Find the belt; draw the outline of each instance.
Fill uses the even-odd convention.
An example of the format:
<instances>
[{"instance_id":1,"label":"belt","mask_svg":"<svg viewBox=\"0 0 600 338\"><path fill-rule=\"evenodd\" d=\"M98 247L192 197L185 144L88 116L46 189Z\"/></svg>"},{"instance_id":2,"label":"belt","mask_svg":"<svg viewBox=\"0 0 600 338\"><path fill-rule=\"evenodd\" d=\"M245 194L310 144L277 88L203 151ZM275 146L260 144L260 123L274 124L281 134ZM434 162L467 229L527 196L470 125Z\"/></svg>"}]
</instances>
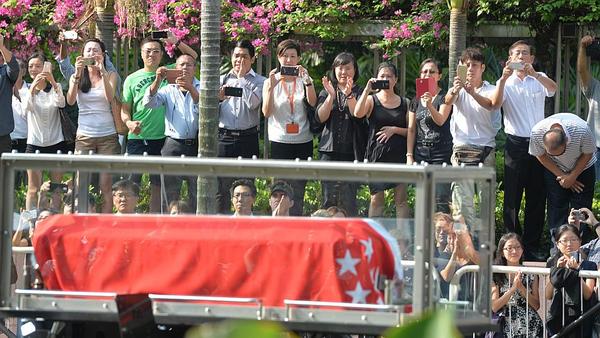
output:
<instances>
[{"instance_id":1,"label":"belt","mask_svg":"<svg viewBox=\"0 0 600 338\"><path fill-rule=\"evenodd\" d=\"M440 146L452 144L452 141L438 141L426 140L422 140L424 141L419 141L417 142L417 146L425 147L429 147L430 148L436 146Z\"/></svg>"},{"instance_id":2,"label":"belt","mask_svg":"<svg viewBox=\"0 0 600 338\"><path fill-rule=\"evenodd\" d=\"M19 145L19 141L15 139L16 140L11 140L11 145L13 146L17 146Z\"/></svg>"},{"instance_id":3,"label":"belt","mask_svg":"<svg viewBox=\"0 0 600 338\"><path fill-rule=\"evenodd\" d=\"M507 137L510 138L516 139L521 141L525 141L529 142L530 141L530 137L522 137L514 135L508 134L507 133Z\"/></svg>"},{"instance_id":4,"label":"belt","mask_svg":"<svg viewBox=\"0 0 600 338\"><path fill-rule=\"evenodd\" d=\"M247 136L256 134L258 132L258 128L256 126L254 127L243 130L233 130L231 129L219 128L219 133L224 135L227 136Z\"/></svg>"},{"instance_id":5,"label":"belt","mask_svg":"<svg viewBox=\"0 0 600 338\"><path fill-rule=\"evenodd\" d=\"M198 143L198 139L180 139L170 138L173 140L179 143L184 144L187 146L197 145Z\"/></svg>"}]
</instances>

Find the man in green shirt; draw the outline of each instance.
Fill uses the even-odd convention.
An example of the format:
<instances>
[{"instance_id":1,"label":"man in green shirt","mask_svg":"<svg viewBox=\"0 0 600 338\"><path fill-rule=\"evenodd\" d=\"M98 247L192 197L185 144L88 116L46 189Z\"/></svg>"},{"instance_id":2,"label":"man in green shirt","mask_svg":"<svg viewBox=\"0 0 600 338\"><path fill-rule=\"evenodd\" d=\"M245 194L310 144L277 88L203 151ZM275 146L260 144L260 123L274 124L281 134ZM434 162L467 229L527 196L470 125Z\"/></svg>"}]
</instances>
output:
<instances>
[{"instance_id":1,"label":"man in green shirt","mask_svg":"<svg viewBox=\"0 0 600 338\"><path fill-rule=\"evenodd\" d=\"M129 75L125 80L123 85L121 118L129 130L127 145L127 153L131 155L140 155L144 154L160 156L165 139L164 106L150 109L145 107L142 101L146 90L154 81L156 76L156 71L160 65L163 55L163 46L161 41L147 38L140 43L141 58L144 64L143 68ZM150 213L160 213L160 176L152 174L150 178L151 187ZM198 54L186 44L175 41L171 35L170 39L182 53L188 54L196 58ZM132 175L131 180L139 185L141 181L141 174ZM164 80L161 87L168 83Z\"/></svg>"}]
</instances>

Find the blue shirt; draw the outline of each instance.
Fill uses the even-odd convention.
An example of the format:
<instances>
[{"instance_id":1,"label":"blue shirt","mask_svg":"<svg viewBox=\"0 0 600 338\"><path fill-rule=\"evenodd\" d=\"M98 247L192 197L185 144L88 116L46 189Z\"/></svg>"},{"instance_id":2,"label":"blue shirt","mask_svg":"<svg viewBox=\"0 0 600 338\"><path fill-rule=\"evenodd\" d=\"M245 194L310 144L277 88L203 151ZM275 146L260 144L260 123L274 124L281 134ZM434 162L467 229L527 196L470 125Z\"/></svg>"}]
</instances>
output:
<instances>
[{"instance_id":1,"label":"blue shirt","mask_svg":"<svg viewBox=\"0 0 600 338\"><path fill-rule=\"evenodd\" d=\"M17 79L19 74L19 66L14 55L13 58L4 64L0 65L0 136L5 136L10 134L14 128L14 123L12 107L13 86Z\"/></svg>"},{"instance_id":2,"label":"blue shirt","mask_svg":"<svg viewBox=\"0 0 600 338\"><path fill-rule=\"evenodd\" d=\"M181 91L179 86L175 84L170 84L159 89L154 97L150 95L150 86L146 91L142 102L146 108L155 108L162 106L166 106L165 117L165 135L175 139L194 139L198 137L198 131L199 115L198 104L194 102L190 93ZM193 83L194 86L199 92L200 88L200 82L194 78Z\"/></svg>"},{"instance_id":3,"label":"blue shirt","mask_svg":"<svg viewBox=\"0 0 600 338\"><path fill-rule=\"evenodd\" d=\"M252 69L242 78L238 78L231 73L221 76L220 82L222 86L237 87L242 87L242 97L227 97L220 103L219 120L219 128L223 128L233 130L244 130L258 126L260 119L260 112L262 100L262 92L263 84L266 78L257 74Z\"/></svg>"}]
</instances>

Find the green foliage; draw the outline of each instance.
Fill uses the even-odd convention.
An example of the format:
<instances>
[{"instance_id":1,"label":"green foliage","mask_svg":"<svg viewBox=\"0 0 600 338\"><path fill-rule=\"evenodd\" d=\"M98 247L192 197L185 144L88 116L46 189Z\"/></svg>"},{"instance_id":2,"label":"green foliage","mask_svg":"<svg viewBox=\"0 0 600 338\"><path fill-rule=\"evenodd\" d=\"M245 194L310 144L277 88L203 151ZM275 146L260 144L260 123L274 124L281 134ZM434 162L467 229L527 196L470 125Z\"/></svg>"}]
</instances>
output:
<instances>
[{"instance_id":1,"label":"green foliage","mask_svg":"<svg viewBox=\"0 0 600 338\"><path fill-rule=\"evenodd\" d=\"M296 337L293 333L286 332L286 330L279 324L275 322L259 321L241 321L223 321L204 324L200 326L192 328L185 334L185 338L282 338L287 337L291 338Z\"/></svg>"},{"instance_id":2,"label":"green foliage","mask_svg":"<svg viewBox=\"0 0 600 338\"><path fill-rule=\"evenodd\" d=\"M454 318L452 313L448 311L439 311L435 312L429 312L423 313L420 317L409 322L399 327L389 329L382 335L386 338L404 338L425 337L448 338L458 338L462 336L454 323Z\"/></svg>"}]
</instances>

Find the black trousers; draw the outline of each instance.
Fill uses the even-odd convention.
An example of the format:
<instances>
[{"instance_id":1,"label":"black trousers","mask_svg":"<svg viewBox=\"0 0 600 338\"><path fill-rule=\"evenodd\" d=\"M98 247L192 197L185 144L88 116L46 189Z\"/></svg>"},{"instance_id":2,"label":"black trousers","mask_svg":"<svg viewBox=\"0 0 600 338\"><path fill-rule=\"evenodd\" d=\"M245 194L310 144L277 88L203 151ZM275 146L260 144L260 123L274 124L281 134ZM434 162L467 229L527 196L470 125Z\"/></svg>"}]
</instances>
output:
<instances>
[{"instance_id":1,"label":"black trousers","mask_svg":"<svg viewBox=\"0 0 600 338\"><path fill-rule=\"evenodd\" d=\"M24 139L15 139L11 141L13 151L15 150L19 153L25 153L25 152L27 145L27 140L26 138ZM20 170L15 172L15 187L23 186L27 185L27 174L25 170Z\"/></svg>"},{"instance_id":2,"label":"black trousers","mask_svg":"<svg viewBox=\"0 0 600 338\"><path fill-rule=\"evenodd\" d=\"M322 181L323 199L322 207L327 208L334 206L340 207L347 211L349 217L357 217L357 204L356 197L359 184L357 182L341 181ZM354 154L328 153L324 152L320 152L320 160L325 161L354 161Z\"/></svg>"},{"instance_id":3,"label":"black trousers","mask_svg":"<svg viewBox=\"0 0 600 338\"><path fill-rule=\"evenodd\" d=\"M190 209L195 212L197 199L197 176L189 176L183 177L179 175L165 175L164 177L166 194L167 194L167 204L180 199L180 193L183 180L187 181L188 202ZM196 157L198 154L198 140L177 140L170 137L167 137L164 142L161 152L161 156L174 156L178 157L184 155L187 157Z\"/></svg>"},{"instance_id":4,"label":"black trousers","mask_svg":"<svg viewBox=\"0 0 600 338\"><path fill-rule=\"evenodd\" d=\"M217 156L227 158L236 158L240 156L244 158L252 158L252 156L259 156L259 147L258 132L248 135L243 135L235 136L219 130L218 139L218 143ZM231 213L231 198L229 190L235 178L230 178L218 177L218 190L216 198L217 202L217 212L221 214L227 214Z\"/></svg>"},{"instance_id":5,"label":"black trousers","mask_svg":"<svg viewBox=\"0 0 600 338\"><path fill-rule=\"evenodd\" d=\"M5 152L11 153L12 148L10 135L2 135L4 136L0 136L0 155Z\"/></svg>"},{"instance_id":6,"label":"black trousers","mask_svg":"<svg viewBox=\"0 0 600 338\"><path fill-rule=\"evenodd\" d=\"M544 167L536 158L528 153L529 145L529 138L507 135L505 147L504 197L504 223L507 231L521 234L526 253L538 251L545 222L546 188L544 181ZM523 193L526 195L523 227L519 221L519 214Z\"/></svg>"},{"instance_id":7,"label":"black trousers","mask_svg":"<svg viewBox=\"0 0 600 338\"><path fill-rule=\"evenodd\" d=\"M312 157L313 149L313 142L311 141L299 144L291 144L275 142L270 142L271 150L271 159L282 159L293 160L297 158L305 161L308 157ZM294 204L290 211L290 216L303 216L303 203L306 184L308 180L286 180L290 185L294 191Z\"/></svg>"}]
</instances>

